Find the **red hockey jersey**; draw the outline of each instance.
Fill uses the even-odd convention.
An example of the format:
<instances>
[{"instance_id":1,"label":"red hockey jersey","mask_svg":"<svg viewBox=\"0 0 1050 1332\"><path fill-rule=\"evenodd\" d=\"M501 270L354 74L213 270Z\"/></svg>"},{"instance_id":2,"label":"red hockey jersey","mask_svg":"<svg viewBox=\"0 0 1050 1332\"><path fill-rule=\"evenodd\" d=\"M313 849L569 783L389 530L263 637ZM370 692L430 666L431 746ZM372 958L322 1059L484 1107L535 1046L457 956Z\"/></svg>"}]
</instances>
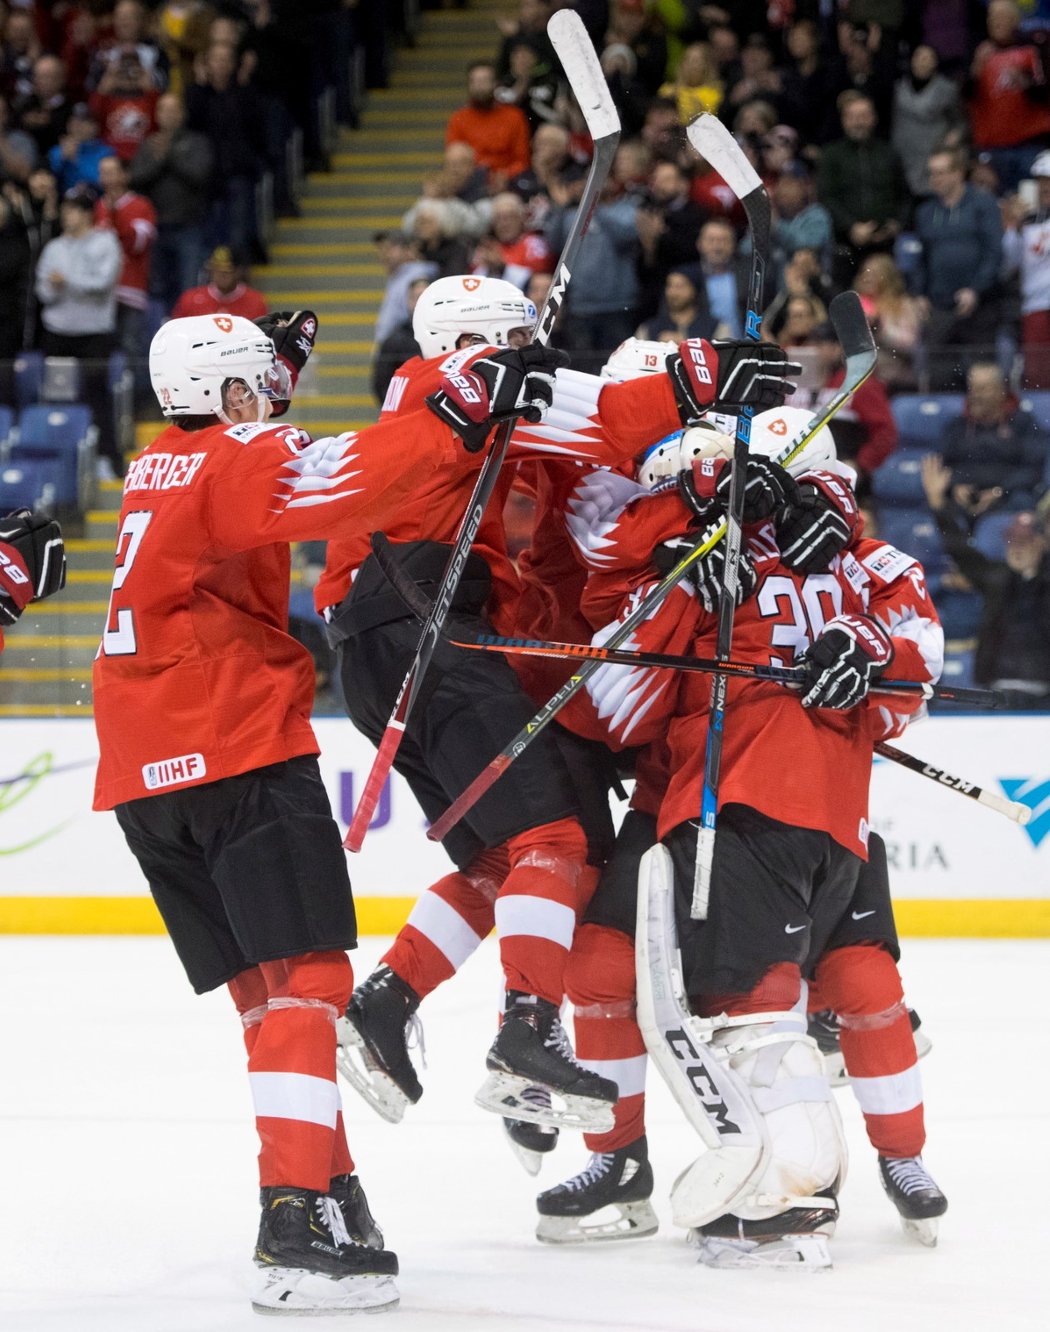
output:
<instances>
[{"instance_id":1,"label":"red hockey jersey","mask_svg":"<svg viewBox=\"0 0 1050 1332\"><path fill-rule=\"evenodd\" d=\"M123 255L123 265L116 289L117 303L136 309L145 310L147 305L150 259L153 244L156 237L156 212L151 202L145 196L129 191L112 205L105 199L98 200L95 212L95 224L115 230Z\"/></svg>"},{"instance_id":2,"label":"red hockey jersey","mask_svg":"<svg viewBox=\"0 0 1050 1332\"><path fill-rule=\"evenodd\" d=\"M316 441L287 424L222 424L187 433L172 425L130 465L125 479L109 610L93 673L95 721L101 748L94 803L98 810L165 790L208 782L319 749L309 723L315 677L310 654L288 634L289 541L344 537L366 526L384 524L437 469L466 454L450 430L427 410L402 421Z\"/></svg>"}]
</instances>

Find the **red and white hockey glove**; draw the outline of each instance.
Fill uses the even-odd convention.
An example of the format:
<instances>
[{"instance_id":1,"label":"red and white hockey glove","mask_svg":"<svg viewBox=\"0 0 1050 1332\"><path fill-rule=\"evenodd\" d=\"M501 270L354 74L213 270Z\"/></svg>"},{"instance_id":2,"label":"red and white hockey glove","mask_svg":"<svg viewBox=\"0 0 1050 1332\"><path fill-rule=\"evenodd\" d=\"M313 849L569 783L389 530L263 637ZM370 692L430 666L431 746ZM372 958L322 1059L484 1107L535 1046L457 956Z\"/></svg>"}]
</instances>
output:
<instances>
[{"instance_id":1,"label":"red and white hockey glove","mask_svg":"<svg viewBox=\"0 0 1050 1332\"><path fill-rule=\"evenodd\" d=\"M278 367L284 372L277 375L281 386L273 400L272 417L279 417L287 411L300 373L313 351L318 333L318 321L315 312L306 310L294 312L278 312L266 315L254 321L270 338L274 346Z\"/></svg>"},{"instance_id":2,"label":"red and white hockey glove","mask_svg":"<svg viewBox=\"0 0 1050 1332\"><path fill-rule=\"evenodd\" d=\"M747 462L743 516L744 523L760 521L769 517L783 507L797 503L800 488L787 471L774 462L759 456L749 456ZM731 479L731 460L720 457L706 457L694 460L691 470L679 473L679 488L686 502L703 521L707 521L716 507L728 507Z\"/></svg>"},{"instance_id":3,"label":"red and white hockey glove","mask_svg":"<svg viewBox=\"0 0 1050 1332\"><path fill-rule=\"evenodd\" d=\"M14 624L30 601L45 598L65 586L66 567L63 538L57 522L34 515L29 510L18 510L0 519L0 624Z\"/></svg>"},{"instance_id":4,"label":"red and white hockey glove","mask_svg":"<svg viewBox=\"0 0 1050 1332\"><path fill-rule=\"evenodd\" d=\"M796 501L777 515L776 529L782 562L793 571L805 575L826 571L833 560L850 542L860 525L860 515L852 489L845 480L830 473L820 472L808 475L797 483L798 495Z\"/></svg>"},{"instance_id":5,"label":"red and white hockey glove","mask_svg":"<svg viewBox=\"0 0 1050 1332\"><path fill-rule=\"evenodd\" d=\"M843 614L828 622L821 634L797 663L805 669L807 680L801 701L804 708L850 709L864 700L873 683L893 661L894 649L891 639L873 619L864 615Z\"/></svg>"},{"instance_id":6,"label":"red and white hockey glove","mask_svg":"<svg viewBox=\"0 0 1050 1332\"><path fill-rule=\"evenodd\" d=\"M678 353L667 360L667 371L671 378L681 422L685 425L710 410L735 412L747 406L757 411L780 406L796 389L791 377L800 374L802 367L787 360L786 352L775 344L738 340L711 342L701 338L690 338L679 344Z\"/></svg>"},{"instance_id":7,"label":"red and white hockey glove","mask_svg":"<svg viewBox=\"0 0 1050 1332\"><path fill-rule=\"evenodd\" d=\"M690 565L685 578L693 588L705 610L710 614L717 614L725 575L725 542L720 542L708 552ZM753 595L758 585L758 573L753 560L746 549L740 552L737 582L734 593L734 600L737 607ZM687 538L676 538L661 545L654 553L654 563L661 576L665 576L690 549L692 542Z\"/></svg>"},{"instance_id":8,"label":"red and white hockey glove","mask_svg":"<svg viewBox=\"0 0 1050 1332\"><path fill-rule=\"evenodd\" d=\"M524 347L485 354L447 371L438 390L425 399L426 405L458 434L469 452L478 452L484 447L495 425L506 420L521 418L533 424L540 422L553 399L555 371L569 364L567 354L556 349L531 344Z\"/></svg>"}]
</instances>

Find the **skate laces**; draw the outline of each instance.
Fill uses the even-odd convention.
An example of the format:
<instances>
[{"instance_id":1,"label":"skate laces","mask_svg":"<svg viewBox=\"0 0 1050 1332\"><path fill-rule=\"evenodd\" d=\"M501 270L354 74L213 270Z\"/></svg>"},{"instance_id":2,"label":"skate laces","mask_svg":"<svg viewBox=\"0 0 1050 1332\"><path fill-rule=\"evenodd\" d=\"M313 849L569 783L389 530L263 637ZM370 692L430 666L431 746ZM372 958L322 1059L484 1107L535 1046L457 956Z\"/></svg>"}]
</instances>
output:
<instances>
[{"instance_id":1,"label":"skate laces","mask_svg":"<svg viewBox=\"0 0 1050 1332\"><path fill-rule=\"evenodd\" d=\"M893 1183L906 1195L937 1187L922 1162L921 1157L913 1158L886 1158L886 1170Z\"/></svg>"},{"instance_id":2,"label":"skate laces","mask_svg":"<svg viewBox=\"0 0 1050 1332\"><path fill-rule=\"evenodd\" d=\"M548 1110L551 1104L551 1097L550 1092L547 1088L536 1085L530 1085L525 1087L521 1093L521 1099L531 1105Z\"/></svg>"},{"instance_id":3,"label":"skate laces","mask_svg":"<svg viewBox=\"0 0 1050 1332\"><path fill-rule=\"evenodd\" d=\"M342 1211L335 1199L327 1195L320 1195L318 1201L319 1211L324 1222L331 1233L334 1240L340 1246L353 1244L351 1237L346 1227Z\"/></svg>"},{"instance_id":4,"label":"skate laces","mask_svg":"<svg viewBox=\"0 0 1050 1332\"><path fill-rule=\"evenodd\" d=\"M564 1183L562 1187L569 1191L581 1191L598 1182L611 1168L614 1161L614 1153L593 1153L586 1167L579 1173Z\"/></svg>"},{"instance_id":5,"label":"skate laces","mask_svg":"<svg viewBox=\"0 0 1050 1332\"><path fill-rule=\"evenodd\" d=\"M554 1051L576 1068L583 1068L578 1063L567 1035L559 1017L555 1016L549 1032L544 1038L543 1043L546 1048Z\"/></svg>"}]
</instances>

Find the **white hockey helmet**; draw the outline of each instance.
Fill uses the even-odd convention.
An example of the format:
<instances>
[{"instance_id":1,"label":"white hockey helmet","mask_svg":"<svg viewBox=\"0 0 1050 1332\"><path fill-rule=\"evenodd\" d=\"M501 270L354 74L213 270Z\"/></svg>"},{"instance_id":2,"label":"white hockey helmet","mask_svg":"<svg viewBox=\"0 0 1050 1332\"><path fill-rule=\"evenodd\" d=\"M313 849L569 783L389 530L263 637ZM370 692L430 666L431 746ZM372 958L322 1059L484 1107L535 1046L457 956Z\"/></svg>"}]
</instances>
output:
<instances>
[{"instance_id":1,"label":"white hockey helmet","mask_svg":"<svg viewBox=\"0 0 1050 1332\"><path fill-rule=\"evenodd\" d=\"M442 278L430 284L420 295L413 314L413 332L425 360L455 351L458 339L465 334L476 335L487 344L507 347L511 331L519 329L534 329L538 316L535 304L513 283L497 278L465 275Z\"/></svg>"},{"instance_id":2,"label":"white hockey helmet","mask_svg":"<svg viewBox=\"0 0 1050 1332\"><path fill-rule=\"evenodd\" d=\"M1044 150L1035 159L1029 170L1029 176L1033 178L1050 177L1050 150Z\"/></svg>"},{"instance_id":3,"label":"white hockey helmet","mask_svg":"<svg viewBox=\"0 0 1050 1332\"><path fill-rule=\"evenodd\" d=\"M733 450L734 438L720 429L718 423L702 420L685 429L674 432L655 443L644 453L638 467L637 481L651 491L660 490L675 484L679 473L687 468L696 458L715 456L731 457Z\"/></svg>"},{"instance_id":4,"label":"white hockey helmet","mask_svg":"<svg viewBox=\"0 0 1050 1332\"><path fill-rule=\"evenodd\" d=\"M653 341L631 337L626 339L613 351L600 371L600 378L618 381L623 381L661 372L665 369L667 359L678 350L675 343L667 341Z\"/></svg>"},{"instance_id":5,"label":"white hockey helmet","mask_svg":"<svg viewBox=\"0 0 1050 1332\"><path fill-rule=\"evenodd\" d=\"M775 460L788 444L804 432L812 416L811 412L805 409L786 406L765 411L755 417L752 424L749 447L751 453ZM791 475L798 475L814 468L820 468L837 462L837 455L834 440L829 428L824 425L785 468Z\"/></svg>"},{"instance_id":6,"label":"white hockey helmet","mask_svg":"<svg viewBox=\"0 0 1050 1332\"><path fill-rule=\"evenodd\" d=\"M219 415L225 419L222 389L228 380L243 380L259 401L259 419L263 413L263 399L290 398L291 392L283 366L276 362L272 340L253 322L241 316L218 314L173 319L162 326L153 338L149 353L149 369L152 386L165 417Z\"/></svg>"}]
</instances>

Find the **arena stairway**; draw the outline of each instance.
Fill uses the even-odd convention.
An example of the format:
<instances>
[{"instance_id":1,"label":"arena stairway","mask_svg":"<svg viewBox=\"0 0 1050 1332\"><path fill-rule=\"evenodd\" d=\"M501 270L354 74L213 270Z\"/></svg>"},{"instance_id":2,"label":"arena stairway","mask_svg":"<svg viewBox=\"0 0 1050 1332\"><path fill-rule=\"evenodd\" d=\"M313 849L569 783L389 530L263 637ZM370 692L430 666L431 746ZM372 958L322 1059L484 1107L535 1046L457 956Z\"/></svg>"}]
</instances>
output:
<instances>
[{"instance_id":1,"label":"arena stairway","mask_svg":"<svg viewBox=\"0 0 1050 1332\"><path fill-rule=\"evenodd\" d=\"M367 424L376 418L376 405L369 389L373 329L385 282L373 239L375 231L397 228L405 211L419 195L420 176L440 165L447 117L465 98L466 67L470 60L493 57L500 43L495 19L507 7L498 0L472 0L472 8L424 12L412 47L398 52L389 88L369 92L359 129L340 129L330 173L309 175L299 218L279 219L270 248L271 264L254 275L273 309L314 308L320 319L320 339L291 418L317 436ZM119 481L99 483L96 506L86 516L84 537L67 541L70 571L66 588L55 598L30 608L8 634L0 670L0 716L91 716L91 669L106 611L121 490ZM139 423L135 442L144 448L163 428L158 418Z\"/></svg>"}]
</instances>

